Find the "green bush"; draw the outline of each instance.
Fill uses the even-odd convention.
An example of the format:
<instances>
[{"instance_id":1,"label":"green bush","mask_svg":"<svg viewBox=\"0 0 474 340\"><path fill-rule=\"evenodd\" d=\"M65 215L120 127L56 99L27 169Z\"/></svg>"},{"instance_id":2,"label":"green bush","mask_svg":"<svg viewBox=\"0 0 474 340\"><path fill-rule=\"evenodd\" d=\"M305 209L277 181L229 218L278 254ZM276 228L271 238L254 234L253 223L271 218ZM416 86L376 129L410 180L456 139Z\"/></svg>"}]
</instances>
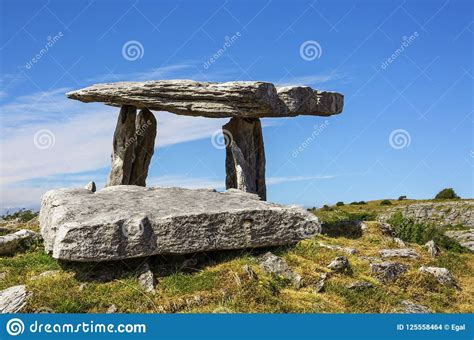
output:
<instances>
[{"instance_id":1,"label":"green bush","mask_svg":"<svg viewBox=\"0 0 474 340\"><path fill-rule=\"evenodd\" d=\"M435 199L458 199L460 198L455 192L453 189L454 188L446 188L442 190L435 196Z\"/></svg>"},{"instance_id":2,"label":"green bush","mask_svg":"<svg viewBox=\"0 0 474 340\"><path fill-rule=\"evenodd\" d=\"M351 202L350 205L363 205L368 204L364 201L355 202L357 201L353 202Z\"/></svg>"},{"instance_id":3,"label":"green bush","mask_svg":"<svg viewBox=\"0 0 474 340\"><path fill-rule=\"evenodd\" d=\"M398 200L400 201L408 199L407 198L407 196L403 195L401 196L399 196Z\"/></svg>"},{"instance_id":4,"label":"green bush","mask_svg":"<svg viewBox=\"0 0 474 340\"><path fill-rule=\"evenodd\" d=\"M392 204L390 200L382 200L380 203L380 205L391 205Z\"/></svg>"},{"instance_id":5,"label":"green bush","mask_svg":"<svg viewBox=\"0 0 474 340\"><path fill-rule=\"evenodd\" d=\"M344 202L340 201L336 203L336 206L344 206Z\"/></svg>"},{"instance_id":6,"label":"green bush","mask_svg":"<svg viewBox=\"0 0 474 340\"><path fill-rule=\"evenodd\" d=\"M34 218L40 214L38 212L34 212L31 210L28 210L22 209L14 213L8 213L7 211L7 214L1 216L1 219L6 220L14 220L18 219L21 222L27 222Z\"/></svg>"},{"instance_id":7,"label":"green bush","mask_svg":"<svg viewBox=\"0 0 474 340\"><path fill-rule=\"evenodd\" d=\"M334 209L325 204L321 209L321 210L326 211L331 211Z\"/></svg>"},{"instance_id":8,"label":"green bush","mask_svg":"<svg viewBox=\"0 0 474 340\"><path fill-rule=\"evenodd\" d=\"M416 243L422 245L431 240L434 240L437 245L444 249L459 252L465 251L466 249L460 245L457 241L448 237L444 234L442 229L434 225L421 223L416 223L413 219L404 217L399 211L391 217L387 222L395 228L395 236L407 242Z\"/></svg>"}]
</instances>

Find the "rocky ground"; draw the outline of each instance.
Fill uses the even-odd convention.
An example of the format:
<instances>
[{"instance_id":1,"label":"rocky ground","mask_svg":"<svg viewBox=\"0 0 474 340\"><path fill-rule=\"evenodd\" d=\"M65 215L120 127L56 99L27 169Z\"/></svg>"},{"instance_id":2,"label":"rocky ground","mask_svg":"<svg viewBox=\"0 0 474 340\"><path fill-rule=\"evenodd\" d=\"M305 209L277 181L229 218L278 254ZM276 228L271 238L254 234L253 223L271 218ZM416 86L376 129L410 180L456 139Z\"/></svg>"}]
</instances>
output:
<instances>
[{"instance_id":1,"label":"rocky ground","mask_svg":"<svg viewBox=\"0 0 474 340\"><path fill-rule=\"evenodd\" d=\"M323 234L290 246L267 249L200 253L188 256L160 256L115 262L71 264L59 262L44 252L43 241L36 234L28 232L15 232L23 229L38 232L38 223L36 217L26 223L19 220L2 222L0 248L7 249L0 257L0 312L19 311L24 312L89 313L172 313L176 312L219 313L261 312L280 313L380 313L401 312L474 313L474 254L467 249L449 250L435 243L425 245L412 243L397 238L392 227L378 218L390 208L421 202L395 201L389 206L380 205L380 200L368 204L335 206L312 211L323 220ZM454 229L471 230L465 226L456 225Z\"/></svg>"}]
</instances>

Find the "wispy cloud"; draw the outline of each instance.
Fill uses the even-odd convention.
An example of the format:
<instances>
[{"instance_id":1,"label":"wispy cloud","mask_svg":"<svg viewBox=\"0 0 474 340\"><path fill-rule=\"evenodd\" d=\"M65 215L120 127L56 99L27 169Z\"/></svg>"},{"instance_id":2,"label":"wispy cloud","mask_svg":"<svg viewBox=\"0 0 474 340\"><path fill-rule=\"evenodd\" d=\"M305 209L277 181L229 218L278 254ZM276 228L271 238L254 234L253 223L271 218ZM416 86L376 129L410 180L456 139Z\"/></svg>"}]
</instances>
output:
<instances>
[{"instance_id":1,"label":"wispy cloud","mask_svg":"<svg viewBox=\"0 0 474 340\"><path fill-rule=\"evenodd\" d=\"M194 69L193 63L184 63L180 64L175 64L161 67L157 68L153 68L145 71L132 72L128 73L116 73L112 71L108 73L92 77L87 79L87 81L92 83L96 82L119 81L134 81L157 80L167 78L174 75L177 76L182 76L190 71Z\"/></svg>"},{"instance_id":2,"label":"wispy cloud","mask_svg":"<svg viewBox=\"0 0 474 340\"><path fill-rule=\"evenodd\" d=\"M315 75L297 76L288 77L282 80L275 85L279 86L312 86L322 84L324 84L335 81L343 80L345 77L344 75L337 73L330 72L328 73L319 74Z\"/></svg>"}]
</instances>

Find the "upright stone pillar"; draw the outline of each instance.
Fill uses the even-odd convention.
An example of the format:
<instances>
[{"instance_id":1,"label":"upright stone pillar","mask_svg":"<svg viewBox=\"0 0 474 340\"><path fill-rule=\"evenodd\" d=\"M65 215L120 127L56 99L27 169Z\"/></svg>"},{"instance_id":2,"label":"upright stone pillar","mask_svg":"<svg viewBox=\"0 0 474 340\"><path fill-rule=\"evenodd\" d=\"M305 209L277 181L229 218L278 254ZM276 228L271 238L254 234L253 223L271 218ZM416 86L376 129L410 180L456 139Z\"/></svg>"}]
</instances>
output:
<instances>
[{"instance_id":1,"label":"upright stone pillar","mask_svg":"<svg viewBox=\"0 0 474 340\"><path fill-rule=\"evenodd\" d=\"M106 186L121 185L129 184L130 180L131 172L134 159L136 141L135 137L136 127L136 107L127 105L123 105L120 110L120 111L113 139L112 167L111 168Z\"/></svg>"},{"instance_id":2,"label":"upright stone pillar","mask_svg":"<svg viewBox=\"0 0 474 340\"><path fill-rule=\"evenodd\" d=\"M152 112L146 108L143 108L138 114L136 120L136 137L135 156L132 167L130 180L129 184L142 186L146 186L146 177L147 179L149 165L154 152L154 147L157 130L157 122Z\"/></svg>"},{"instance_id":3,"label":"upright stone pillar","mask_svg":"<svg viewBox=\"0 0 474 340\"><path fill-rule=\"evenodd\" d=\"M228 123L223 126L223 132L227 141L226 146L226 189L235 188L246 192L255 193L263 200L266 200L265 169L265 159L263 138L260 119L256 118L239 118L233 117Z\"/></svg>"}]
</instances>

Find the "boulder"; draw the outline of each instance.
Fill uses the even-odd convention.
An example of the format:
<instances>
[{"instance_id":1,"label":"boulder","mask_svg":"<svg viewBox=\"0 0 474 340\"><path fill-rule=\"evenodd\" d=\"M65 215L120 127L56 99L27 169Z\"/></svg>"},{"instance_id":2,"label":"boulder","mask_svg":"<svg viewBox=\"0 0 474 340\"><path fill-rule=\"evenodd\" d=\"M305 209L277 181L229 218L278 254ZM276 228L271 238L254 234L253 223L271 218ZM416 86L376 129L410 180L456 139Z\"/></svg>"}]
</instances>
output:
<instances>
[{"instance_id":1,"label":"boulder","mask_svg":"<svg viewBox=\"0 0 474 340\"><path fill-rule=\"evenodd\" d=\"M13 255L15 252L23 247L27 246L36 239L41 238L39 234L29 230L23 229L18 231L4 236L0 236L0 255L4 256L5 255Z\"/></svg>"},{"instance_id":2,"label":"boulder","mask_svg":"<svg viewBox=\"0 0 474 340\"><path fill-rule=\"evenodd\" d=\"M439 267L433 267L423 266L419 268L419 272L425 273L431 275L441 284L459 289L459 287L455 279L448 269Z\"/></svg>"},{"instance_id":3,"label":"boulder","mask_svg":"<svg viewBox=\"0 0 474 340\"><path fill-rule=\"evenodd\" d=\"M148 188L130 185L107 187L94 193L85 189L62 189L49 191L43 195L39 221L46 251L51 253L54 258L63 260L88 262L107 261L149 256L159 254L185 254L206 251L276 246L290 244L312 236L320 232L320 225L317 217L301 208L285 206L261 201L258 196L233 189L222 193L207 189L157 188Z\"/></svg>"},{"instance_id":4,"label":"boulder","mask_svg":"<svg viewBox=\"0 0 474 340\"><path fill-rule=\"evenodd\" d=\"M343 106L343 95L339 93L315 90L307 86L276 87L271 83L255 81L240 81L220 83L210 82L198 82L190 80L162 80L160 81L134 82L124 82L97 84L75 91L66 94L68 98L86 102L101 102L115 106L127 105L159 111L166 111L180 115L201 116L212 118L237 117L245 118L284 117L303 115L328 116L342 112Z\"/></svg>"},{"instance_id":5,"label":"boulder","mask_svg":"<svg viewBox=\"0 0 474 340\"><path fill-rule=\"evenodd\" d=\"M370 283L365 281L359 281L352 283L346 286L347 289L366 289L375 287Z\"/></svg>"},{"instance_id":6,"label":"boulder","mask_svg":"<svg viewBox=\"0 0 474 340\"><path fill-rule=\"evenodd\" d=\"M344 247L337 245L331 245L320 242L319 245L321 247L326 248L331 250L344 252L351 255L355 255L357 252L356 248Z\"/></svg>"},{"instance_id":7,"label":"boulder","mask_svg":"<svg viewBox=\"0 0 474 340\"><path fill-rule=\"evenodd\" d=\"M394 243L398 245L397 246L401 248L405 248L406 246L405 242L402 239L398 238L394 237L396 238L393 238Z\"/></svg>"},{"instance_id":8,"label":"boulder","mask_svg":"<svg viewBox=\"0 0 474 340\"><path fill-rule=\"evenodd\" d=\"M91 191L91 192L95 192L96 190L96 186L95 182L92 181L88 183L84 188Z\"/></svg>"},{"instance_id":9,"label":"boulder","mask_svg":"<svg viewBox=\"0 0 474 340\"><path fill-rule=\"evenodd\" d=\"M401 306L398 312L409 314L420 313L431 313L433 312L426 307L408 300L405 300L401 302Z\"/></svg>"},{"instance_id":10,"label":"boulder","mask_svg":"<svg viewBox=\"0 0 474 340\"><path fill-rule=\"evenodd\" d=\"M321 275L320 273L320 278L316 284L315 284L314 288L314 292L317 293L321 292L324 290L326 281L328 278L328 274L326 273L322 273Z\"/></svg>"},{"instance_id":11,"label":"boulder","mask_svg":"<svg viewBox=\"0 0 474 340\"><path fill-rule=\"evenodd\" d=\"M279 276L282 276L288 280L292 282L293 286L297 289L301 288L302 280L300 275L292 271L283 258L277 256L270 252L268 252L261 256L259 260L260 266L265 272Z\"/></svg>"},{"instance_id":12,"label":"boulder","mask_svg":"<svg viewBox=\"0 0 474 340\"><path fill-rule=\"evenodd\" d=\"M149 266L148 263L144 263L140 268L138 274L138 283L142 289L146 292L153 292L155 288L156 282L154 275Z\"/></svg>"},{"instance_id":13,"label":"boulder","mask_svg":"<svg viewBox=\"0 0 474 340\"><path fill-rule=\"evenodd\" d=\"M390 258L395 257L406 258L410 258L414 259L419 258L419 256L416 252L415 250L408 248L403 248L401 249L383 249L379 251L380 256L383 258Z\"/></svg>"},{"instance_id":14,"label":"boulder","mask_svg":"<svg viewBox=\"0 0 474 340\"><path fill-rule=\"evenodd\" d=\"M0 314L21 312L21 311L26 304L28 298L30 294L26 289L25 285L17 285L4 290L0 291Z\"/></svg>"},{"instance_id":15,"label":"boulder","mask_svg":"<svg viewBox=\"0 0 474 340\"><path fill-rule=\"evenodd\" d=\"M395 235L395 231L393 227L389 224L384 222L381 222L377 225L379 225L379 229L380 231L383 235L392 237Z\"/></svg>"},{"instance_id":16,"label":"boulder","mask_svg":"<svg viewBox=\"0 0 474 340\"><path fill-rule=\"evenodd\" d=\"M370 263L370 269L371 273L382 283L387 283L395 281L398 277L407 271L407 267L402 264L394 262L384 262L380 263Z\"/></svg>"},{"instance_id":17,"label":"boulder","mask_svg":"<svg viewBox=\"0 0 474 340\"><path fill-rule=\"evenodd\" d=\"M349 265L349 262L346 257L342 256L337 256L327 267L330 269L335 272L342 272L348 269Z\"/></svg>"},{"instance_id":18,"label":"boulder","mask_svg":"<svg viewBox=\"0 0 474 340\"><path fill-rule=\"evenodd\" d=\"M431 257L435 257L439 255L440 251L439 247L435 244L434 240L430 240L425 244L425 248L426 246L428 252Z\"/></svg>"},{"instance_id":19,"label":"boulder","mask_svg":"<svg viewBox=\"0 0 474 340\"><path fill-rule=\"evenodd\" d=\"M340 237L353 238L357 238L361 237L363 233L362 228L363 222L355 220L348 221L344 221L339 221L324 223L322 223L322 228L321 233L330 237Z\"/></svg>"}]
</instances>

